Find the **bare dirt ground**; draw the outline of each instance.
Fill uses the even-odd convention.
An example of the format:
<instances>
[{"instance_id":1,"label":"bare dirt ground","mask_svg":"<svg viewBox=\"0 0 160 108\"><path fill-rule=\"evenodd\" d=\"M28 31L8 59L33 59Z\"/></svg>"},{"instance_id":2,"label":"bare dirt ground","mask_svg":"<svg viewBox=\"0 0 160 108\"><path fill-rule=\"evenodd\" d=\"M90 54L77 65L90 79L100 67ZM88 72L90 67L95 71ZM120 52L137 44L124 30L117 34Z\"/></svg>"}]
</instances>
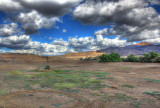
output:
<instances>
[{"instance_id":1,"label":"bare dirt ground","mask_svg":"<svg viewBox=\"0 0 160 108\"><path fill-rule=\"evenodd\" d=\"M97 90L93 90L85 88L81 89L76 93L69 93L64 91L58 90L53 90L48 88L27 90L21 89L21 88L9 91L10 92L0 96L0 108L58 108L56 107L63 108L160 108L160 64L152 63L122 63L124 62L118 63L99 63L94 61L59 60L55 60L49 63L52 69L66 70L83 71L87 71L106 72L110 73L106 79L102 79L103 83L110 87L104 87ZM20 70L33 70L42 68L46 63L28 64L4 64L0 63L0 73L3 73L11 71ZM0 75L0 81L1 87L4 86L6 82L2 80L4 78ZM148 96L145 92L153 93ZM159 91L155 94L152 92Z\"/></svg>"}]
</instances>

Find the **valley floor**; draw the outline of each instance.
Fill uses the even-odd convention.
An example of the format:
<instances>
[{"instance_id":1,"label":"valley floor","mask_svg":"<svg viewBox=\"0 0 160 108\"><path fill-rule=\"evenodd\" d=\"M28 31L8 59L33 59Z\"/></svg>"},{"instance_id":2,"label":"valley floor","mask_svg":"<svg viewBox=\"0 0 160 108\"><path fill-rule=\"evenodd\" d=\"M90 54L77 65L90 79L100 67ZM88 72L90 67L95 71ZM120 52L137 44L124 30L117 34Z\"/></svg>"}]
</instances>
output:
<instances>
[{"instance_id":1,"label":"valley floor","mask_svg":"<svg viewBox=\"0 0 160 108\"><path fill-rule=\"evenodd\" d=\"M0 108L62 108L160 108L160 64L152 63L122 63L124 62L116 63L99 63L95 61L89 61L67 60L55 60L49 63L51 67L51 70L41 70L46 63L18 64L0 64Z\"/></svg>"}]
</instances>

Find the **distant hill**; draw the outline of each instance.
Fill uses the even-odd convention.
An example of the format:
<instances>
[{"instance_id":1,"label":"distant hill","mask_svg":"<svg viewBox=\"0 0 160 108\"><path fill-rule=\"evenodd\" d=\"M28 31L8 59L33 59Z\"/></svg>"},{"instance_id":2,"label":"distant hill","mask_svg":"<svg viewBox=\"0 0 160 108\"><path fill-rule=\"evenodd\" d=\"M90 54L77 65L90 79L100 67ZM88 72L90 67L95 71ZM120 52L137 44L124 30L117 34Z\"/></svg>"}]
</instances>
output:
<instances>
[{"instance_id":1,"label":"distant hill","mask_svg":"<svg viewBox=\"0 0 160 108\"><path fill-rule=\"evenodd\" d=\"M112 47L100 50L98 50L98 52L102 52L109 53L113 52L118 53L122 56L128 56L130 54L134 54L139 56L144 54L142 53L148 53L153 51L159 53L160 53L160 45L154 45L147 43L138 43L140 44L131 45L123 47Z\"/></svg>"},{"instance_id":2,"label":"distant hill","mask_svg":"<svg viewBox=\"0 0 160 108\"><path fill-rule=\"evenodd\" d=\"M42 62L46 62L46 58L42 56L32 54L20 53L0 53L0 62L3 63L27 63Z\"/></svg>"},{"instance_id":3,"label":"distant hill","mask_svg":"<svg viewBox=\"0 0 160 108\"><path fill-rule=\"evenodd\" d=\"M41 63L46 63L46 58L47 57L38 55L23 53L0 53L0 63L38 63L36 62ZM96 57L106 53L103 52L91 51L88 52L84 52L72 53L68 53L64 55L58 56L49 56L49 62L56 62L58 60L67 60L74 59L76 60L81 58L92 57Z\"/></svg>"},{"instance_id":4,"label":"distant hill","mask_svg":"<svg viewBox=\"0 0 160 108\"><path fill-rule=\"evenodd\" d=\"M77 59L91 57L96 57L106 53L103 52L91 51L88 52L84 52L72 53L68 53L62 56L62 57L70 59Z\"/></svg>"},{"instance_id":5,"label":"distant hill","mask_svg":"<svg viewBox=\"0 0 160 108\"><path fill-rule=\"evenodd\" d=\"M133 45L138 45L142 46L147 45L151 45L151 43L145 42L141 42Z\"/></svg>"}]
</instances>

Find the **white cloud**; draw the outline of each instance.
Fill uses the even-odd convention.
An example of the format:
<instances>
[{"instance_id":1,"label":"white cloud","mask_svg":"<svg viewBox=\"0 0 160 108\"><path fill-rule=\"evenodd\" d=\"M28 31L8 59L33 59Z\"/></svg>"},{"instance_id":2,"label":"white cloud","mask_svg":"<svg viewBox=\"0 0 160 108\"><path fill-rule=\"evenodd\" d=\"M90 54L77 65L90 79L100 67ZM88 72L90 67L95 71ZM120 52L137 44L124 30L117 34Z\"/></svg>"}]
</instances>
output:
<instances>
[{"instance_id":1,"label":"white cloud","mask_svg":"<svg viewBox=\"0 0 160 108\"><path fill-rule=\"evenodd\" d=\"M130 44L132 43L127 43L126 40L120 40L119 38L111 39L105 38L101 35L97 35L96 38L90 37L83 37L79 38L73 37L75 38L69 38L68 41L63 40L62 38L60 39L56 39L51 43L43 43L36 41L32 41L30 37L31 36L25 35L21 35L23 36L13 36L0 38L0 47L2 48L15 49L11 51L15 53L17 52L20 53L26 53L26 52L30 53L46 55L60 55L71 52L80 52L93 51L101 49L110 47L114 47L125 46Z\"/></svg>"},{"instance_id":2,"label":"white cloud","mask_svg":"<svg viewBox=\"0 0 160 108\"><path fill-rule=\"evenodd\" d=\"M53 38L51 37L47 38L50 40L53 40Z\"/></svg>"},{"instance_id":3,"label":"white cloud","mask_svg":"<svg viewBox=\"0 0 160 108\"><path fill-rule=\"evenodd\" d=\"M0 47L3 47L11 49L27 49L31 47L27 45L30 40L30 37L26 35L18 36L15 35L13 36L0 38Z\"/></svg>"},{"instance_id":4,"label":"white cloud","mask_svg":"<svg viewBox=\"0 0 160 108\"><path fill-rule=\"evenodd\" d=\"M1 11L10 12L21 10L23 8L19 2L15 0L0 0L0 9Z\"/></svg>"},{"instance_id":5,"label":"white cloud","mask_svg":"<svg viewBox=\"0 0 160 108\"><path fill-rule=\"evenodd\" d=\"M148 42L153 44L158 45L160 44L160 38L153 38L155 39L150 39L144 40L144 42Z\"/></svg>"},{"instance_id":6,"label":"white cloud","mask_svg":"<svg viewBox=\"0 0 160 108\"><path fill-rule=\"evenodd\" d=\"M15 21L21 24L22 29L25 30L26 34L32 34L38 32L39 29L44 28L49 28L53 27L56 21L61 22L59 18L58 17L62 16L70 12L72 7L73 7L82 1L83 0L0 0L0 11L6 12L6 15L13 21ZM18 18L16 15L18 15L19 14Z\"/></svg>"},{"instance_id":7,"label":"white cloud","mask_svg":"<svg viewBox=\"0 0 160 108\"><path fill-rule=\"evenodd\" d=\"M68 31L65 29L63 29L63 33L66 33Z\"/></svg>"},{"instance_id":8,"label":"white cloud","mask_svg":"<svg viewBox=\"0 0 160 108\"><path fill-rule=\"evenodd\" d=\"M160 5L160 1L158 0L148 0L151 4L152 5Z\"/></svg>"},{"instance_id":9,"label":"white cloud","mask_svg":"<svg viewBox=\"0 0 160 108\"><path fill-rule=\"evenodd\" d=\"M45 28L49 28L54 27L52 26L56 23L54 22L60 22L60 19L56 17L54 17L48 18L40 14L36 11L32 11L28 13L20 13L16 20L16 21L21 23L22 28L26 31L26 34L32 34L38 31L38 29Z\"/></svg>"},{"instance_id":10,"label":"white cloud","mask_svg":"<svg viewBox=\"0 0 160 108\"><path fill-rule=\"evenodd\" d=\"M143 35L146 30L147 32L149 31L153 33L155 30L159 29L160 23L160 15L156 12L154 8L150 7L149 6L147 1L143 0L120 0L116 1L101 1L95 2L91 1L87 1L77 6L73 12L74 18L80 21L85 24L105 25L112 25L113 29L109 32L111 33L107 33L107 29L104 29L96 32L95 35L101 34L102 35L117 35L123 37L124 37L129 41L135 41L135 40L139 41L143 40L142 38L146 39L150 38L154 38L152 36L148 36L148 34L146 37L141 35L142 33ZM136 36L135 38L133 37Z\"/></svg>"},{"instance_id":11,"label":"white cloud","mask_svg":"<svg viewBox=\"0 0 160 108\"><path fill-rule=\"evenodd\" d=\"M73 48L74 50L78 52L91 51L102 49L110 47L114 47L125 46L130 44L132 43L127 43L127 41L125 40L120 40L118 37L114 39L105 38L101 35L97 35L96 38L90 37L83 37L76 39L78 38L71 38L68 40L69 46Z\"/></svg>"},{"instance_id":12,"label":"white cloud","mask_svg":"<svg viewBox=\"0 0 160 108\"><path fill-rule=\"evenodd\" d=\"M5 53L7 51L3 50L0 50L0 53Z\"/></svg>"},{"instance_id":13,"label":"white cloud","mask_svg":"<svg viewBox=\"0 0 160 108\"><path fill-rule=\"evenodd\" d=\"M9 36L14 34L18 32L18 28L17 30L18 26L16 23L11 23L9 24L1 24L0 27L0 36L5 36L3 37L8 36Z\"/></svg>"}]
</instances>

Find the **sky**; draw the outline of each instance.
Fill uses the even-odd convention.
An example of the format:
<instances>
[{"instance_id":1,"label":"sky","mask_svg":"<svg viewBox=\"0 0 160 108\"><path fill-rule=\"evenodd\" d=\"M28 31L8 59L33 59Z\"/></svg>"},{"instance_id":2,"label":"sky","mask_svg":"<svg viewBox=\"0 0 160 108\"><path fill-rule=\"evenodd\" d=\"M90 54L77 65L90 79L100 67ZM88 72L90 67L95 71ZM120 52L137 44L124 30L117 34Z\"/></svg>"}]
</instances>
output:
<instances>
[{"instance_id":1,"label":"sky","mask_svg":"<svg viewBox=\"0 0 160 108\"><path fill-rule=\"evenodd\" d=\"M156 45L160 43L160 0L0 0L0 53L4 53L8 52L13 53L26 53L46 55L62 55L67 53L80 52L93 51L107 48L112 47L121 47L134 44L140 42L148 42Z\"/></svg>"}]
</instances>

